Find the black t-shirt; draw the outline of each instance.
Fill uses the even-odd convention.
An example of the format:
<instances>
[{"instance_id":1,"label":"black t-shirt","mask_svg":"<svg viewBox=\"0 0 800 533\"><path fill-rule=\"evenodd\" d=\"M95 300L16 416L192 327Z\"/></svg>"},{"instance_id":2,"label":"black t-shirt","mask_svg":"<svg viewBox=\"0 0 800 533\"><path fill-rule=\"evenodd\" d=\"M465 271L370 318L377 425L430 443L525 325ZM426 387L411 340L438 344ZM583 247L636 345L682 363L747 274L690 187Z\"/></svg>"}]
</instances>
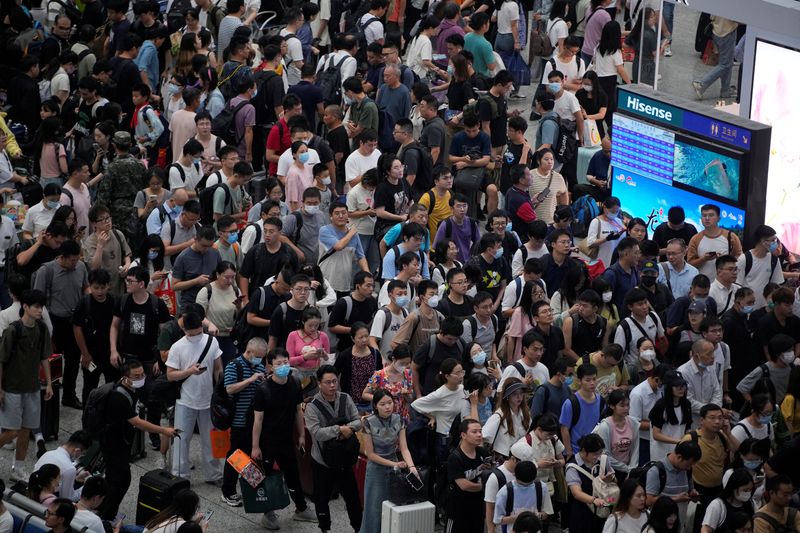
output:
<instances>
[{"instance_id":1,"label":"black t-shirt","mask_svg":"<svg viewBox=\"0 0 800 533\"><path fill-rule=\"evenodd\" d=\"M133 295L125 295L114 309L114 316L119 317L121 321L118 339L118 350L120 354L129 354L144 362L152 362L155 358L155 349L159 332L159 325L170 321L171 317L165 303L151 294L143 304L137 304L133 299ZM156 298L158 311L156 314L152 302L152 298Z\"/></svg>"},{"instance_id":2,"label":"black t-shirt","mask_svg":"<svg viewBox=\"0 0 800 533\"><path fill-rule=\"evenodd\" d=\"M547 334L537 326L533 329L542 336L545 341L543 354L540 362L550 369L559 355L558 352L565 348L564 338L562 330L558 327L551 325Z\"/></svg>"},{"instance_id":3,"label":"black t-shirt","mask_svg":"<svg viewBox=\"0 0 800 533\"><path fill-rule=\"evenodd\" d=\"M428 149L439 148L439 152L438 159L434 160L434 165L445 165L447 160L446 145L446 129L444 121L438 116L426 121L425 120L420 138L420 145Z\"/></svg>"},{"instance_id":4,"label":"black t-shirt","mask_svg":"<svg viewBox=\"0 0 800 533\"><path fill-rule=\"evenodd\" d=\"M132 87L141 82L138 68L133 60L128 59L115 56L109 62L112 69L112 78L115 82L114 97L112 101L119 103L123 110L129 112L133 110L132 93Z\"/></svg>"},{"instance_id":5,"label":"black t-shirt","mask_svg":"<svg viewBox=\"0 0 800 533\"><path fill-rule=\"evenodd\" d=\"M271 441L273 448L277 440L282 442L291 441L293 432L297 406L302 402L302 394L295 379L290 377L285 385L278 384L271 378L266 380L256 388L253 404L253 411L264 412L261 435L261 447L265 448Z\"/></svg>"},{"instance_id":6,"label":"black t-shirt","mask_svg":"<svg viewBox=\"0 0 800 533\"><path fill-rule=\"evenodd\" d=\"M344 184L345 173L344 170L346 158L351 151L349 139L346 130L344 126L340 126L327 133L326 138L334 154L339 153L343 154L341 161L336 166L337 175L336 177L337 189L341 190Z\"/></svg>"},{"instance_id":7,"label":"black t-shirt","mask_svg":"<svg viewBox=\"0 0 800 533\"><path fill-rule=\"evenodd\" d=\"M33 275L42 265L55 259L59 254L59 249L52 249L45 245L42 245L35 251L33 256L27 264L18 266L17 269L19 273L30 279ZM33 240L28 243L22 245L20 251L24 251L29 249L33 244Z\"/></svg>"},{"instance_id":8,"label":"black t-shirt","mask_svg":"<svg viewBox=\"0 0 800 533\"><path fill-rule=\"evenodd\" d=\"M477 523L482 523L486 507L483 503L483 491L473 492L462 491L457 485L456 480L463 479L474 482L480 482L481 472L480 467L487 452L477 447L475 457L471 458L465 455L459 446L452 451L447 461L447 478L452 490L447 502L447 516L460 516L460 522L473 521Z\"/></svg>"},{"instance_id":9,"label":"black t-shirt","mask_svg":"<svg viewBox=\"0 0 800 533\"><path fill-rule=\"evenodd\" d=\"M785 325L781 325L776 318L773 310L760 319L757 326L756 335L759 341L762 346L768 346L769 340L778 334L785 334L793 338L796 343L800 342L800 320L796 316L792 315L785 320Z\"/></svg>"},{"instance_id":10,"label":"black t-shirt","mask_svg":"<svg viewBox=\"0 0 800 533\"><path fill-rule=\"evenodd\" d=\"M85 8L82 17L81 24L89 24L96 28L100 28L105 23L107 16L102 2L98 0L89 3L85 3Z\"/></svg>"},{"instance_id":11,"label":"black t-shirt","mask_svg":"<svg viewBox=\"0 0 800 533\"><path fill-rule=\"evenodd\" d=\"M459 339L454 345L449 346L439 341L437 335L433 335L419 347L413 357L413 362L418 366L420 375L420 381L423 395L429 394L439 387L438 376L440 367L443 361L449 358L455 359L463 364L466 363L464 344ZM429 357L431 342L435 342L433 357Z\"/></svg>"},{"instance_id":12,"label":"black t-shirt","mask_svg":"<svg viewBox=\"0 0 800 533\"><path fill-rule=\"evenodd\" d=\"M278 305L273 312L270 320L269 335L277 339L276 346L280 347L285 346L289 333L302 328L302 319L303 310L297 310L287 303Z\"/></svg>"},{"instance_id":13,"label":"black t-shirt","mask_svg":"<svg viewBox=\"0 0 800 533\"><path fill-rule=\"evenodd\" d=\"M282 303L290 299L290 294L278 295L274 292L272 285L264 288L265 292L264 303L263 309L261 306L261 298L260 293L256 290L253 291L246 312L253 313L259 318L270 320L275 309ZM253 336L257 336L266 339L268 336L268 327L262 328L251 326Z\"/></svg>"},{"instance_id":14,"label":"black t-shirt","mask_svg":"<svg viewBox=\"0 0 800 533\"><path fill-rule=\"evenodd\" d=\"M328 141L319 136L314 135L311 139L308 145L311 148L317 151L321 163L326 164L335 160L333 151Z\"/></svg>"},{"instance_id":15,"label":"black t-shirt","mask_svg":"<svg viewBox=\"0 0 800 533\"><path fill-rule=\"evenodd\" d=\"M436 310L440 312L446 317L452 316L461 319L465 319L469 316L473 315L474 311L471 298L465 295L463 303L457 304L450 300L448 296L441 298L437 306Z\"/></svg>"},{"instance_id":16,"label":"black t-shirt","mask_svg":"<svg viewBox=\"0 0 800 533\"><path fill-rule=\"evenodd\" d=\"M675 230L669 227L667 221L655 228L653 235L653 240L658 244L659 248L664 248L667 246L667 242L675 238L683 239L687 245L692 237L697 233L697 229L692 224L686 223L684 225L681 229ZM666 260L665 256L663 256L662 262Z\"/></svg>"},{"instance_id":17,"label":"black t-shirt","mask_svg":"<svg viewBox=\"0 0 800 533\"><path fill-rule=\"evenodd\" d=\"M102 445L104 455L113 456L118 460L128 463L130 458L130 449L134 434L134 428L128 421L137 415L135 408L137 397L136 393L119 385L109 395L105 413L106 420L108 427L104 434Z\"/></svg>"},{"instance_id":18,"label":"black t-shirt","mask_svg":"<svg viewBox=\"0 0 800 533\"><path fill-rule=\"evenodd\" d=\"M608 96L600 90L598 99L589 98L588 93L581 88L576 92L576 96L580 105L585 109L587 115L592 115L596 114L604 107L608 107ZM604 120L596 120L600 137L603 138L605 133Z\"/></svg>"},{"instance_id":19,"label":"black t-shirt","mask_svg":"<svg viewBox=\"0 0 800 533\"><path fill-rule=\"evenodd\" d=\"M460 82L454 79L451 82L447 92L448 104L448 108L451 110L462 111L470 99L476 99L477 97L471 83L467 80Z\"/></svg>"},{"instance_id":20,"label":"black t-shirt","mask_svg":"<svg viewBox=\"0 0 800 533\"><path fill-rule=\"evenodd\" d=\"M387 180L382 181L376 188L374 196L374 208L383 207L387 213L398 215L407 214L411 203L411 197L410 190L405 180L400 179L396 185L391 183ZM397 223L398 221L378 218L376 224L376 234L379 231L387 231Z\"/></svg>"},{"instance_id":21,"label":"black t-shirt","mask_svg":"<svg viewBox=\"0 0 800 533\"><path fill-rule=\"evenodd\" d=\"M299 270L299 262L295 252L283 243L277 252L273 253L268 250L265 245L259 244L251 249L245 256L239 273L244 277L249 278L249 288L250 296L254 295L256 288L265 284L266 280L278 274L284 266L291 266L294 271Z\"/></svg>"},{"instance_id":22,"label":"black t-shirt","mask_svg":"<svg viewBox=\"0 0 800 533\"><path fill-rule=\"evenodd\" d=\"M493 116L492 107L487 101L481 100L478 105L479 117L481 122L490 121L491 141L493 147L499 147L505 145L507 140L507 103L503 96L493 96L490 92L486 95L495 101L497 112L496 116Z\"/></svg>"},{"instance_id":23,"label":"black t-shirt","mask_svg":"<svg viewBox=\"0 0 800 533\"><path fill-rule=\"evenodd\" d=\"M110 353L109 333L115 310L117 304L113 296L109 294L104 302L99 302L90 295L85 296L76 307L72 316L73 325L81 328L88 348L92 357L96 359L108 360Z\"/></svg>"},{"instance_id":24,"label":"black t-shirt","mask_svg":"<svg viewBox=\"0 0 800 533\"><path fill-rule=\"evenodd\" d=\"M486 291L492 295L493 300L497 298L501 284L504 280L507 284L512 278L510 266L504 257L495 258L492 263L488 263L483 256L480 254L472 259L471 262L479 267L483 275L478 281L477 286L477 291Z\"/></svg>"},{"instance_id":25,"label":"black t-shirt","mask_svg":"<svg viewBox=\"0 0 800 533\"><path fill-rule=\"evenodd\" d=\"M506 147L506 150L503 156L503 160L501 172L500 190L504 192L511 188L512 185L510 175L510 169L519 164L522 156L522 149L524 145L520 144L515 144L509 141ZM533 148L529 152L527 160L527 168L532 169L535 167L535 158L533 152Z\"/></svg>"},{"instance_id":26,"label":"black t-shirt","mask_svg":"<svg viewBox=\"0 0 800 533\"><path fill-rule=\"evenodd\" d=\"M346 320L347 304L347 298L338 299L329 317L329 327L340 325L348 327L359 321L369 325L378 308L376 299L371 297L363 301L357 301L350 296L349 299L352 303L352 307L349 319ZM349 333L342 335L337 335L338 340L337 349L341 351L354 345Z\"/></svg>"}]
</instances>

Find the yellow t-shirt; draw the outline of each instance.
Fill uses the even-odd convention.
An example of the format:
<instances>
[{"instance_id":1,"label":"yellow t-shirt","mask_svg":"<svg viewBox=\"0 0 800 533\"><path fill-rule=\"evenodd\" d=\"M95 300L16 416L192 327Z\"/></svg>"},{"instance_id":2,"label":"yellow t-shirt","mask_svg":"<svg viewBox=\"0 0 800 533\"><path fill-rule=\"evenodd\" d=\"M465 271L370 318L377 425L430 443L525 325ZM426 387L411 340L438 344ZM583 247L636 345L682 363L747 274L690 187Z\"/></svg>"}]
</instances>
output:
<instances>
[{"instance_id":1,"label":"yellow t-shirt","mask_svg":"<svg viewBox=\"0 0 800 533\"><path fill-rule=\"evenodd\" d=\"M697 441L702 451L702 455L701 460L694 465L692 470L694 482L704 487L712 488L722 486L722 479L727 457L726 448L721 439L727 438L721 435L716 439L712 440L703 437L698 432L698 437ZM691 434L686 434L680 441L688 441L692 440Z\"/></svg>"},{"instance_id":2,"label":"yellow t-shirt","mask_svg":"<svg viewBox=\"0 0 800 533\"><path fill-rule=\"evenodd\" d=\"M800 402L798 402L792 394L786 394L783 401L780 406L781 412L785 420L788 425L792 435L800 433Z\"/></svg>"},{"instance_id":3,"label":"yellow t-shirt","mask_svg":"<svg viewBox=\"0 0 800 533\"><path fill-rule=\"evenodd\" d=\"M434 188L422 195L418 202L429 210L428 221L428 226L433 244L439 224L454 214L450 204L451 196L451 192L447 191L441 197L436 194L436 189ZM430 209L431 194L435 196L434 209Z\"/></svg>"},{"instance_id":4,"label":"yellow t-shirt","mask_svg":"<svg viewBox=\"0 0 800 533\"><path fill-rule=\"evenodd\" d=\"M600 365L598 361L602 354L601 352L596 352L590 355L590 360L597 370L597 387L596 392L604 398L607 398L612 389L630 381L629 373L627 367L623 366L622 373L617 365L610 368L605 368ZM577 391L580 384L580 380L574 380L571 389ZM583 358L578 364L584 363Z\"/></svg>"}]
</instances>

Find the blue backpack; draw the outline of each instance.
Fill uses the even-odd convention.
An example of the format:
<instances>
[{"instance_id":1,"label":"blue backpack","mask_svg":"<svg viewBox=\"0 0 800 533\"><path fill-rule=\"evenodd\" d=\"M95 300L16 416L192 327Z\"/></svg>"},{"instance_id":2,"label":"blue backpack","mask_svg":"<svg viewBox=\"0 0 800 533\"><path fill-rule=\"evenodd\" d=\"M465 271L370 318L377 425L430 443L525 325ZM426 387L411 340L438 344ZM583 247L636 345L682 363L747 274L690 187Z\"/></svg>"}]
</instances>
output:
<instances>
[{"instance_id":1,"label":"blue backpack","mask_svg":"<svg viewBox=\"0 0 800 533\"><path fill-rule=\"evenodd\" d=\"M573 216L573 235L578 238L585 238L588 233L588 229L591 222L595 217L599 216L601 212L598 202L590 195L585 195L578 198L572 203L571 208Z\"/></svg>"}]
</instances>

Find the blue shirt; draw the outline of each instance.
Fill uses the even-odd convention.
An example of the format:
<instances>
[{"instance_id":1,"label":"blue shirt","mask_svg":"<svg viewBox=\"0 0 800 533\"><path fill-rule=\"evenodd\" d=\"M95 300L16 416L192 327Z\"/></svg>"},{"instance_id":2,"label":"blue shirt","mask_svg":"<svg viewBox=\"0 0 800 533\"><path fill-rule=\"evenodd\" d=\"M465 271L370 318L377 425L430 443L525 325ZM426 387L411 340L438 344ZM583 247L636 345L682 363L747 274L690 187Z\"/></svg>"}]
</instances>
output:
<instances>
[{"instance_id":1,"label":"blue shirt","mask_svg":"<svg viewBox=\"0 0 800 533\"><path fill-rule=\"evenodd\" d=\"M331 223L320 228L319 239L322 244L328 249L332 248L335 244L345 236L347 232L337 230ZM355 257L357 260L365 257L360 238L356 234L349 242L346 246L355 249Z\"/></svg>"},{"instance_id":2,"label":"blue shirt","mask_svg":"<svg viewBox=\"0 0 800 533\"><path fill-rule=\"evenodd\" d=\"M224 370L224 385L227 387L248 379L255 373L265 373L265 366L261 363L253 365L241 355L227 364ZM235 412L232 426L239 428L247 426L247 412L252 404L258 384L252 383L234 396L235 400ZM237 366L242 368L242 378L239 379Z\"/></svg>"},{"instance_id":3,"label":"blue shirt","mask_svg":"<svg viewBox=\"0 0 800 533\"><path fill-rule=\"evenodd\" d=\"M157 50L151 40L144 41L134 62L141 72L145 72L150 82L151 88L155 88L159 87L159 63Z\"/></svg>"},{"instance_id":4,"label":"blue shirt","mask_svg":"<svg viewBox=\"0 0 800 533\"><path fill-rule=\"evenodd\" d=\"M542 119L540 119L535 140L535 145L534 149L538 149L543 144L550 144L553 149L555 149L560 129L558 122L551 120L545 120L545 118L551 117L557 120L558 117L555 111L550 111L542 114Z\"/></svg>"},{"instance_id":5,"label":"blue shirt","mask_svg":"<svg viewBox=\"0 0 800 533\"><path fill-rule=\"evenodd\" d=\"M401 222L394 225L383 237L383 241L387 246L389 248L400 241L400 235L405 222ZM426 252L430 250L430 233L426 225L425 232L425 238L421 246L421 250Z\"/></svg>"},{"instance_id":6,"label":"blue shirt","mask_svg":"<svg viewBox=\"0 0 800 533\"><path fill-rule=\"evenodd\" d=\"M382 267L382 278L388 280L393 279L397 274L397 269L395 263L395 252L393 248L390 248L384 257ZM429 264L429 260L421 258L419 250L415 253L420 259L420 275L425 279L430 279ZM401 256L406 250L406 245L402 243L396 246L399 248L397 248Z\"/></svg>"},{"instance_id":7,"label":"blue shirt","mask_svg":"<svg viewBox=\"0 0 800 533\"><path fill-rule=\"evenodd\" d=\"M188 281L196 278L201 275L212 275L221 259L218 251L214 249L210 249L203 253L195 251L191 246L181 251L174 263L173 268L173 275L175 280ZM198 285L179 291L179 309L184 309L187 304L195 302L197 294L202 286Z\"/></svg>"},{"instance_id":8,"label":"blue shirt","mask_svg":"<svg viewBox=\"0 0 800 533\"><path fill-rule=\"evenodd\" d=\"M677 272L669 262L664 262L659 264L659 274L657 282L667 285L670 289L675 299L688 295L693 278L698 274L698 270L693 266L685 262L684 268L681 272ZM669 270L669 283L667 283L667 279L665 275L665 269Z\"/></svg>"},{"instance_id":9,"label":"blue shirt","mask_svg":"<svg viewBox=\"0 0 800 533\"><path fill-rule=\"evenodd\" d=\"M521 485L515 480L510 483L514 490L513 506L511 515L524 511L529 511L536 510L544 504L537 502L535 485L532 483L526 486ZM509 485L507 484L499 488L496 497L494 510L493 522L499 525L502 518L507 516L506 511ZM543 501L546 501L546 495L548 491L546 483L541 483ZM507 524L502 526L502 532L510 531L510 525Z\"/></svg>"},{"instance_id":10,"label":"blue shirt","mask_svg":"<svg viewBox=\"0 0 800 533\"><path fill-rule=\"evenodd\" d=\"M161 214L157 208L155 208L150 213L146 221L146 228L148 235L156 234L160 236L163 224L161 220ZM177 221L181 211L178 207L171 208L166 201L163 205L163 207L167 214L173 221ZM163 222L167 222L165 218Z\"/></svg>"},{"instance_id":11,"label":"blue shirt","mask_svg":"<svg viewBox=\"0 0 800 533\"><path fill-rule=\"evenodd\" d=\"M630 313L624 302L626 293L639 284L639 273L635 267L631 268L630 273L626 272L617 262L610 267L602 275L609 283L613 292L612 302L616 305L621 317L627 317Z\"/></svg>"},{"instance_id":12,"label":"blue shirt","mask_svg":"<svg viewBox=\"0 0 800 533\"><path fill-rule=\"evenodd\" d=\"M560 425L564 426L570 429L570 437L572 450L574 454L578 453L580 449L578 442L580 438L592 432L601 419L600 407L601 405L600 397L596 392L594 402L590 403L586 402L580 394L575 394L580 406L580 415L576 424L570 428L571 424L573 415L572 410L572 405L569 398L563 403L559 420Z\"/></svg>"},{"instance_id":13,"label":"blue shirt","mask_svg":"<svg viewBox=\"0 0 800 533\"><path fill-rule=\"evenodd\" d=\"M587 175L592 176L601 181L607 181L609 168L611 160L601 149L595 153L590 160L587 169Z\"/></svg>"},{"instance_id":14,"label":"blue shirt","mask_svg":"<svg viewBox=\"0 0 800 533\"><path fill-rule=\"evenodd\" d=\"M457 133L453 138L450 149L450 155L461 157L465 156L473 149L480 152L482 156L486 156L491 155L491 140L488 134L479 130L478 135L474 138L469 138L464 131Z\"/></svg>"}]
</instances>

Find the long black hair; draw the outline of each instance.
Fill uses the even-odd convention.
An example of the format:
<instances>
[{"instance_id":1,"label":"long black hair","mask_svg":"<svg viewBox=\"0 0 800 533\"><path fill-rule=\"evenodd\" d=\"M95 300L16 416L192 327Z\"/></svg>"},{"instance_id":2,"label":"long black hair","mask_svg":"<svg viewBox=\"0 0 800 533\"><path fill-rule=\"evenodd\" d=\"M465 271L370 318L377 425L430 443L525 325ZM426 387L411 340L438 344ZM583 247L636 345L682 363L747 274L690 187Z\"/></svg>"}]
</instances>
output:
<instances>
[{"instance_id":1,"label":"long black hair","mask_svg":"<svg viewBox=\"0 0 800 533\"><path fill-rule=\"evenodd\" d=\"M679 422L674 410L674 397L672 389L674 383L679 383L682 378L674 371L669 371L664 378L664 389L663 398L657 400L652 410L653 411L663 410L665 421L676 426ZM681 410L682 419L684 424L688 427L692 422L691 403L685 395L680 400L678 404Z\"/></svg>"},{"instance_id":2,"label":"long black hair","mask_svg":"<svg viewBox=\"0 0 800 533\"><path fill-rule=\"evenodd\" d=\"M152 262L154 272L155 271L161 271L164 267L164 262L165 248L163 242L158 234L150 234L144 239L137 252L137 258L139 261L140 266L147 268L148 263ZM156 259L150 260L148 256L150 249L158 249L159 253Z\"/></svg>"},{"instance_id":3,"label":"long black hair","mask_svg":"<svg viewBox=\"0 0 800 533\"><path fill-rule=\"evenodd\" d=\"M652 507L648 519L646 526L651 527L654 533L677 533L680 529L680 521L677 503L672 500L672 498L665 496L660 496ZM666 523L668 518L673 515L677 516L672 528L668 528Z\"/></svg>"},{"instance_id":4,"label":"long black hair","mask_svg":"<svg viewBox=\"0 0 800 533\"><path fill-rule=\"evenodd\" d=\"M605 24L603 28L598 46L598 53L603 56L614 54L621 49L621 27L616 21L612 20Z\"/></svg>"},{"instance_id":5,"label":"long black hair","mask_svg":"<svg viewBox=\"0 0 800 533\"><path fill-rule=\"evenodd\" d=\"M521 308L523 313L526 313L531 324L534 324L533 306L534 302L533 297L533 290L535 285L539 285L532 281L527 281L524 286L520 301L519 307Z\"/></svg>"}]
</instances>

